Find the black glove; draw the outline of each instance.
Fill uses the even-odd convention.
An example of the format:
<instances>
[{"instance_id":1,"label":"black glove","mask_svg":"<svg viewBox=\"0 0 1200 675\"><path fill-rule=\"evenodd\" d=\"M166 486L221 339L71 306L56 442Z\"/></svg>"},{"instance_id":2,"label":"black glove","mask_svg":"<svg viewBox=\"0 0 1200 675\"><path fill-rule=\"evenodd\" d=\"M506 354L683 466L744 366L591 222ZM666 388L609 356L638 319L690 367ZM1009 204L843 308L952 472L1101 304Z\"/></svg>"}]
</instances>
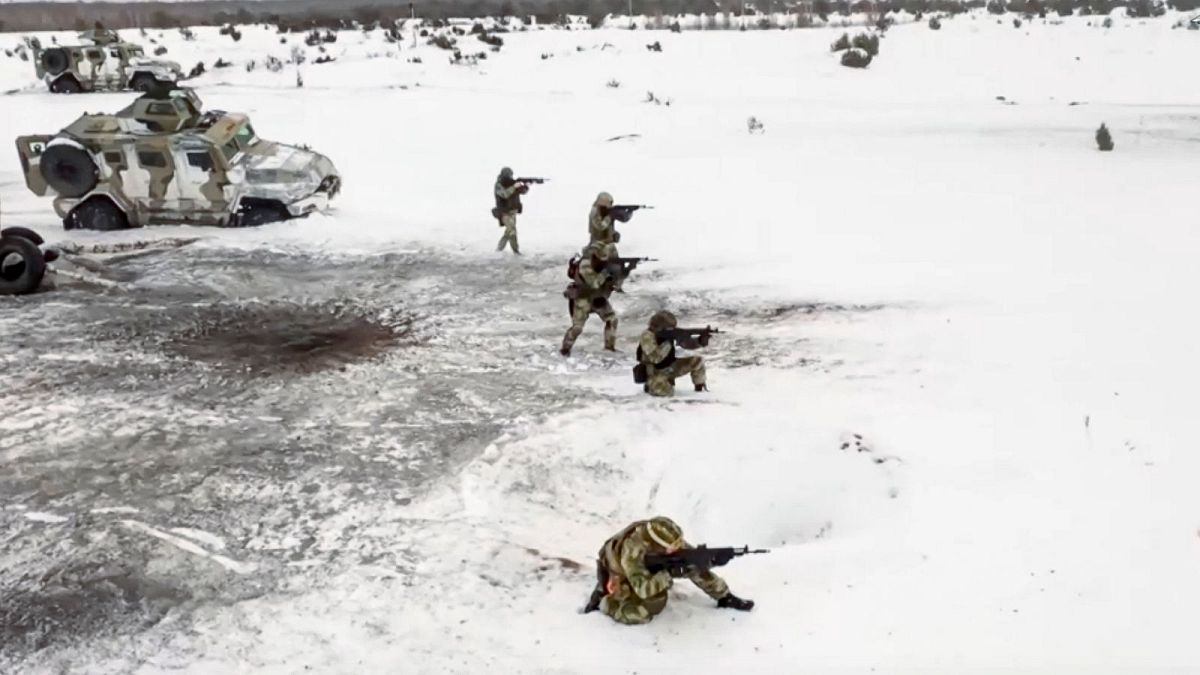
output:
<instances>
[{"instance_id":1,"label":"black glove","mask_svg":"<svg viewBox=\"0 0 1200 675\"><path fill-rule=\"evenodd\" d=\"M621 236L619 232L614 231L613 236L613 242L615 243L619 243L620 241Z\"/></svg>"},{"instance_id":2,"label":"black glove","mask_svg":"<svg viewBox=\"0 0 1200 675\"><path fill-rule=\"evenodd\" d=\"M729 592L728 594L718 600L718 608L731 608L740 611L749 611L753 609L755 603L751 600L742 599Z\"/></svg>"}]
</instances>

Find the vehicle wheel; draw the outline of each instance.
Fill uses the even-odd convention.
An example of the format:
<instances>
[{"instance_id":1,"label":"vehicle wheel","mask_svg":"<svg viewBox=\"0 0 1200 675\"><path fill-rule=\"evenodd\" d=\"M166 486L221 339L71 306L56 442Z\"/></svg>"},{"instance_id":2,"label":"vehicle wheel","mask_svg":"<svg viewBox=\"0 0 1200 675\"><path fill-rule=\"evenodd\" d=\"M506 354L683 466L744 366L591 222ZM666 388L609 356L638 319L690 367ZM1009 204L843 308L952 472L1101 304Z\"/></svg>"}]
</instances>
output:
<instances>
[{"instance_id":1,"label":"vehicle wheel","mask_svg":"<svg viewBox=\"0 0 1200 675\"><path fill-rule=\"evenodd\" d=\"M40 158L40 169L43 177L48 185L64 197L75 198L85 195L97 185L99 177L97 168L89 153L78 147L64 144L48 146Z\"/></svg>"},{"instance_id":2,"label":"vehicle wheel","mask_svg":"<svg viewBox=\"0 0 1200 675\"><path fill-rule=\"evenodd\" d=\"M158 83L155 77L147 73L140 73L133 76L129 83L130 89L143 93L148 92L155 88Z\"/></svg>"},{"instance_id":3,"label":"vehicle wheel","mask_svg":"<svg viewBox=\"0 0 1200 675\"><path fill-rule=\"evenodd\" d=\"M24 227L14 226L0 230L0 237L9 237L11 236L20 237L31 240L36 245L40 246L45 243L43 238L33 230Z\"/></svg>"},{"instance_id":4,"label":"vehicle wheel","mask_svg":"<svg viewBox=\"0 0 1200 675\"><path fill-rule=\"evenodd\" d=\"M54 93L69 94L82 93L82 87L78 81L73 77L68 75L59 78L50 85L50 91Z\"/></svg>"},{"instance_id":5,"label":"vehicle wheel","mask_svg":"<svg viewBox=\"0 0 1200 675\"><path fill-rule=\"evenodd\" d=\"M286 220L291 217L286 208L280 204L273 202L249 202L243 201L237 218L236 227L254 227Z\"/></svg>"},{"instance_id":6,"label":"vehicle wheel","mask_svg":"<svg viewBox=\"0 0 1200 675\"><path fill-rule=\"evenodd\" d=\"M60 75L68 69L70 65L70 59L65 49L59 48L52 48L43 52L40 59L43 69L52 75Z\"/></svg>"},{"instance_id":7,"label":"vehicle wheel","mask_svg":"<svg viewBox=\"0 0 1200 675\"><path fill-rule=\"evenodd\" d=\"M130 227L128 219L124 213L109 199L101 197L95 197L84 202L73 209L64 220L64 229L90 229L102 231L109 231L126 229Z\"/></svg>"},{"instance_id":8,"label":"vehicle wheel","mask_svg":"<svg viewBox=\"0 0 1200 675\"><path fill-rule=\"evenodd\" d=\"M0 295L14 295L31 293L39 286L45 273L45 262L42 251L33 241L19 236L0 236Z\"/></svg>"}]
</instances>

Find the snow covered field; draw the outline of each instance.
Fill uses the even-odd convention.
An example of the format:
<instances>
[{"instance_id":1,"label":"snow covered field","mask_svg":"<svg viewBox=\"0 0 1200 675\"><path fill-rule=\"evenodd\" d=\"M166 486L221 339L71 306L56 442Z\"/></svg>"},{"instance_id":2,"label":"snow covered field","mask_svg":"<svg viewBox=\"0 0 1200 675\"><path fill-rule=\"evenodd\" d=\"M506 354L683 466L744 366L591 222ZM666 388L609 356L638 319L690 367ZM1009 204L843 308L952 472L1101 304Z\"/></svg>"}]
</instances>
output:
<instances>
[{"instance_id":1,"label":"snow covered field","mask_svg":"<svg viewBox=\"0 0 1200 675\"><path fill-rule=\"evenodd\" d=\"M250 230L151 229L115 234L63 232L48 202L25 191L14 151L0 165L3 221L77 243L199 236L191 245L111 262L118 290L73 289L0 303L5 388L0 393L0 672L380 673L509 672L1136 672L1200 670L1200 511L1194 291L1200 283L1194 189L1200 166L1200 33L1170 28L1178 16L1092 28L1084 18L1022 26L977 15L892 28L868 71L842 69L826 47L842 30L671 33L614 31L516 33L477 67L449 65L446 52L347 31L328 50L338 61L274 74L243 63L291 53L272 31L247 27L240 43L203 28L192 43L165 32L170 59L210 66L194 84L208 107L249 112L262 137L308 144L333 158L346 184L331 214ZM750 615L721 611L685 582L652 625L631 629L579 611L590 590L595 549L628 521L661 513L677 519L692 542L772 548L720 570L735 592L759 602ZM597 191L658 207L623 227L622 255L656 256L614 301L621 317L620 359L604 354L595 318L567 361L555 352L568 322L561 297L564 261L586 241L585 215ZM652 401L629 379L635 336L660 307L723 330L707 351L712 392ZM130 95L49 96L18 59L0 59L0 136L54 132L82 112L120 108ZM525 258L496 254L490 188L500 166L554 179L530 192L519 228ZM269 339L304 341L315 324L356 346L348 360L309 372L275 362ZM1091 135L1103 120L1114 133L1116 152L1098 153ZM764 135L746 134L749 115L765 123Z\"/></svg>"}]
</instances>

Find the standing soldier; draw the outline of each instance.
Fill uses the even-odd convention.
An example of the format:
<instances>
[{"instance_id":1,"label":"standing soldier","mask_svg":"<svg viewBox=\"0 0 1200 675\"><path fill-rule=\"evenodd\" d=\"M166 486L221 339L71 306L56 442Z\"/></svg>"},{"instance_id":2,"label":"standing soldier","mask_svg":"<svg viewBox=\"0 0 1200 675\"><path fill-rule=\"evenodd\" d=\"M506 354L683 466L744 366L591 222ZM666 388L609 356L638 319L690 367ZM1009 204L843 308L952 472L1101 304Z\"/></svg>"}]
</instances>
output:
<instances>
[{"instance_id":1,"label":"standing soldier","mask_svg":"<svg viewBox=\"0 0 1200 675\"><path fill-rule=\"evenodd\" d=\"M605 594L602 609L611 619L624 624L646 624L665 609L673 582L671 574L666 569L651 573L646 567L645 558L647 554L673 554L683 549L691 548L685 540L680 527L671 519L661 516L632 523L607 541L598 554L598 580ZM710 570L688 568L686 575L698 587L717 602L717 607L748 611L754 607L753 601L740 598L731 593L725 581Z\"/></svg>"},{"instance_id":2,"label":"standing soldier","mask_svg":"<svg viewBox=\"0 0 1200 675\"><path fill-rule=\"evenodd\" d=\"M618 319L608 300L617 281L608 263L615 247L610 244L591 244L583 249L582 258L575 273L574 280L568 287L566 293L572 318L572 324L565 334L560 352L564 356L570 356L571 350L591 314L596 313L605 322L604 335L604 348L609 351L616 351L615 347Z\"/></svg>"},{"instance_id":3,"label":"standing soldier","mask_svg":"<svg viewBox=\"0 0 1200 675\"><path fill-rule=\"evenodd\" d=\"M611 209L614 204L613 196L607 192L601 192L597 197L589 214L589 225L590 243L614 244L619 243L620 235L615 229L614 218Z\"/></svg>"},{"instance_id":4,"label":"standing soldier","mask_svg":"<svg viewBox=\"0 0 1200 675\"><path fill-rule=\"evenodd\" d=\"M671 311L663 310L653 315L649 321L647 330L642 333L637 352L639 365L635 370L635 382L642 380L644 384L644 391L654 396L670 396L674 394L675 379L689 373L696 391L707 391L706 374L703 358L698 356L676 358L675 353L676 343L685 349L696 349L708 345L710 331L700 331L698 336L675 337L668 333L677 328L677 319Z\"/></svg>"},{"instance_id":5,"label":"standing soldier","mask_svg":"<svg viewBox=\"0 0 1200 675\"><path fill-rule=\"evenodd\" d=\"M520 196L527 193L529 189L528 185L514 179L513 169L505 167L501 170L494 187L494 193L496 205L492 212L504 230L497 247L497 251L502 251L510 244L514 254L520 255L516 228L517 216L523 209Z\"/></svg>"}]
</instances>

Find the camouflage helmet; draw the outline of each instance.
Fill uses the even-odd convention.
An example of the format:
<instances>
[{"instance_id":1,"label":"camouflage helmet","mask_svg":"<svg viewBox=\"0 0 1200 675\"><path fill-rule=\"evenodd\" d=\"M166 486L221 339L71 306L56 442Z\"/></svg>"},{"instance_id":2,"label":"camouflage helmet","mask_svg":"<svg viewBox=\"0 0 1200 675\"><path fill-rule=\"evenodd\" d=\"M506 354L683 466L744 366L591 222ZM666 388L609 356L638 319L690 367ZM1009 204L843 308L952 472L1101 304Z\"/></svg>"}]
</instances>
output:
<instances>
[{"instance_id":1,"label":"camouflage helmet","mask_svg":"<svg viewBox=\"0 0 1200 675\"><path fill-rule=\"evenodd\" d=\"M680 547L683 542L683 534L681 528L672 519L662 516L657 516L647 521L645 525L646 532L651 541L665 549L672 549Z\"/></svg>"},{"instance_id":2,"label":"camouflage helmet","mask_svg":"<svg viewBox=\"0 0 1200 675\"><path fill-rule=\"evenodd\" d=\"M587 245L582 252L584 258L590 258L595 257L605 262L615 255L616 251L615 247L611 244L597 243Z\"/></svg>"},{"instance_id":3,"label":"camouflage helmet","mask_svg":"<svg viewBox=\"0 0 1200 675\"><path fill-rule=\"evenodd\" d=\"M600 192L596 198L593 206L609 208L613 206L614 200L611 194L607 192Z\"/></svg>"},{"instance_id":4,"label":"camouflage helmet","mask_svg":"<svg viewBox=\"0 0 1200 675\"><path fill-rule=\"evenodd\" d=\"M514 175L513 169L509 167L503 167L500 172L500 179L512 179Z\"/></svg>"},{"instance_id":5,"label":"camouflage helmet","mask_svg":"<svg viewBox=\"0 0 1200 675\"><path fill-rule=\"evenodd\" d=\"M677 328L677 320L674 314L667 310L661 310L652 316L649 322L649 330L656 331Z\"/></svg>"}]
</instances>

